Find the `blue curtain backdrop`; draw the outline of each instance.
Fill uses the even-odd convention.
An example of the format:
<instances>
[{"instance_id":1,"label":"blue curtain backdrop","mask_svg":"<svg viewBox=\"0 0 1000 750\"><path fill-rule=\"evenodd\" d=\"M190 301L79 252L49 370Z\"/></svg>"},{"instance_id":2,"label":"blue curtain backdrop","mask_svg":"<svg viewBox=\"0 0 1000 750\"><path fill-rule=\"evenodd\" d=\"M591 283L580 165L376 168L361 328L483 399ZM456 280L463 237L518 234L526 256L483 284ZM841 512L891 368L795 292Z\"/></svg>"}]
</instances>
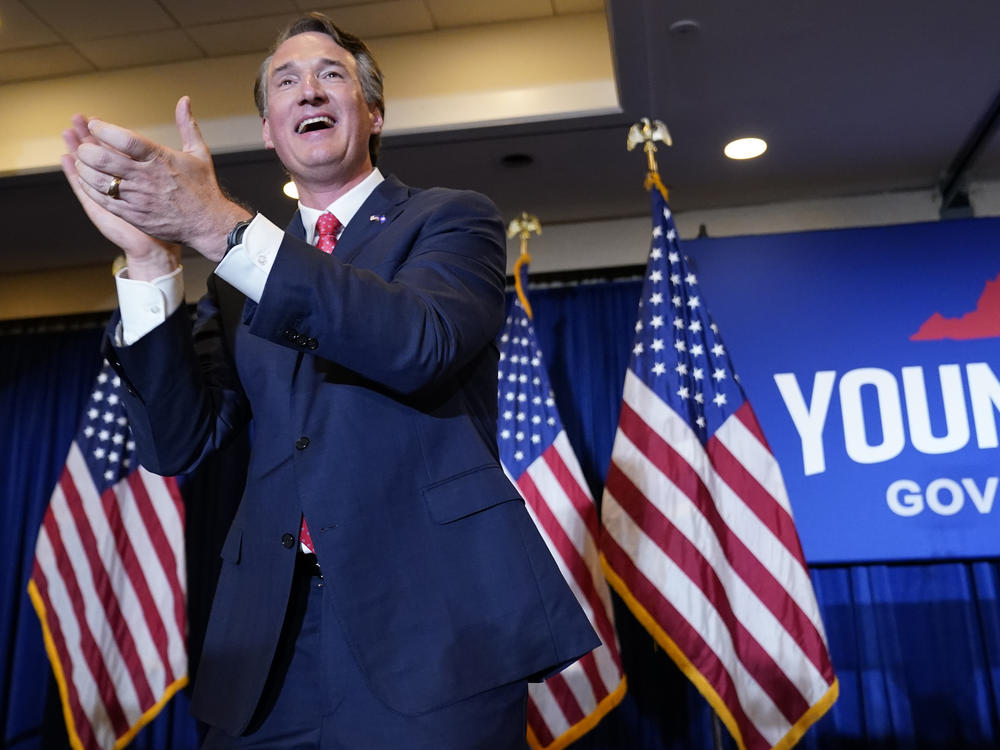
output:
<instances>
[{"instance_id":1,"label":"blue curtain backdrop","mask_svg":"<svg viewBox=\"0 0 1000 750\"><path fill-rule=\"evenodd\" d=\"M997 602L1000 566L993 560L925 564L829 566L811 570L841 688L840 701L801 741L805 748L994 748L1000 746L1000 609ZM0 722L5 749L60 748L61 717L37 622L26 593L37 530L98 368L99 329L0 336L0 514L8 543L2 549ZM620 394L635 320L639 282L626 280L532 290L536 328L565 427L595 496L599 498L617 423ZM713 725L708 706L622 606L615 607L630 691L621 705L573 747L591 750L713 748ZM240 485L240 445L235 456L223 457L183 488L188 504L192 650L197 654L197 635L204 620L220 535ZM182 694L135 740L134 748L162 750L197 747L196 732ZM735 746L723 732L722 747Z\"/></svg>"}]
</instances>

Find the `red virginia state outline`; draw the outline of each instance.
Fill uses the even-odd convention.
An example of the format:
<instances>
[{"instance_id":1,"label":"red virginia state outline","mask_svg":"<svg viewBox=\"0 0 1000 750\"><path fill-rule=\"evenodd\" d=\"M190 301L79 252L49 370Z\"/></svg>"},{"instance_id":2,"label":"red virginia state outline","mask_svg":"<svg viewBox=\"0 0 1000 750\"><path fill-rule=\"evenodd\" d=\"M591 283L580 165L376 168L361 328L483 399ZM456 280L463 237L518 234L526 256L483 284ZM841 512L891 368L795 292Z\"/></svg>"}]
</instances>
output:
<instances>
[{"instance_id":1,"label":"red virginia state outline","mask_svg":"<svg viewBox=\"0 0 1000 750\"><path fill-rule=\"evenodd\" d=\"M910 341L945 340L943 339L960 340L1000 337L1000 273L996 278L987 282L974 310L963 315L959 318L945 318L937 311L921 325L917 332L910 336Z\"/></svg>"}]
</instances>

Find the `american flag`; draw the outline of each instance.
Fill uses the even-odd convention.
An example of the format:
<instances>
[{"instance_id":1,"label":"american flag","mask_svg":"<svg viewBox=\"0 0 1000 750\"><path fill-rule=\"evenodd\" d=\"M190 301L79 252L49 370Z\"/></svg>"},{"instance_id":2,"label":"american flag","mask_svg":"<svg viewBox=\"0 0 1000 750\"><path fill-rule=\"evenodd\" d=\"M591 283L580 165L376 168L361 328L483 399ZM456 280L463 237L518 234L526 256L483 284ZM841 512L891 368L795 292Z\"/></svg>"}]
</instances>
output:
<instances>
[{"instance_id":1,"label":"american flag","mask_svg":"<svg viewBox=\"0 0 1000 750\"><path fill-rule=\"evenodd\" d=\"M545 682L529 684L528 713L528 737L531 747L552 750L565 747L589 730L621 700L626 690L609 591L601 570L597 541L599 537L597 511L576 457L561 424L531 320L520 301L515 300L500 337L498 442L502 466L519 488L534 521L565 578L602 641L602 645ZM527 280L527 263L517 266L523 284Z\"/></svg>"},{"instance_id":2,"label":"american flag","mask_svg":"<svg viewBox=\"0 0 1000 750\"><path fill-rule=\"evenodd\" d=\"M121 381L106 362L99 374L87 408L39 530L29 592L42 625L45 644L58 683L71 744L78 750L123 748L187 680L184 533L184 508L174 479L155 476L137 464L120 393Z\"/></svg>"},{"instance_id":3,"label":"american flag","mask_svg":"<svg viewBox=\"0 0 1000 750\"><path fill-rule=\"evenodd\" d=\"M838 686L828 653L825 634L780 471L735 374L718 329L707 312L697 281L680 251L675 227L663 194L652 189L652 248L641 295L630 364L626 373L621 413L602 503L603 536L601 542L608 579L643 624L705 696L742 749L791 747L837 698Z\"/></svg>"}]
</instances>

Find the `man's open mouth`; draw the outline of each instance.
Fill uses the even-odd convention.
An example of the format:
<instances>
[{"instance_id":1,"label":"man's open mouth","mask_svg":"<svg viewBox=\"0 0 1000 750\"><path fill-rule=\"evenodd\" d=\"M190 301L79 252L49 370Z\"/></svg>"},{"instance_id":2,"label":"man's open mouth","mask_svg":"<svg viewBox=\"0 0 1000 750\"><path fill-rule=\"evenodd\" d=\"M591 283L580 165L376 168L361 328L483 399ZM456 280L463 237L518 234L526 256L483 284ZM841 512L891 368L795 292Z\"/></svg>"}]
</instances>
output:
<instances>
[{"instance_id":1,"label":"man's open mouth","mask_svg":"<svg viewBox=\"0 0 1000 750\"><path fill-rule=\"evenodd\" d=\"M322 115L321 116L311 117L300 122L296 128L296 133L301 134L318 130L326 129L334 127L334 120L328 116Z\"/></svg>"}]
</instances>

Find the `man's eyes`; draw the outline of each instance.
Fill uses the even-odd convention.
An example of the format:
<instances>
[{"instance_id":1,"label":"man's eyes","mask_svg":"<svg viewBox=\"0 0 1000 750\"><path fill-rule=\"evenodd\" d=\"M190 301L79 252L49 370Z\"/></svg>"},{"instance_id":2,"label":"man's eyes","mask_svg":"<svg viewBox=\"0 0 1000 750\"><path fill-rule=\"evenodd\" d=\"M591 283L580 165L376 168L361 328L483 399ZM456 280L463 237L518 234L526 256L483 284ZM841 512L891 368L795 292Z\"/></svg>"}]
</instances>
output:
<instances>
[{"instance_id":1,"label":"man's eyes","mask_svg":"<svg viewBox=\"0 0 1000 750\"><path fill-rule=\"evenodd\" d=\"M336 69L332 69L321 72L319 76L320 78L329 79L340 79L344 77L342 72ZM296 83L298 79L291 77L287 77L276 80L276 87L283 88Z\"/></svg>"}]
</instances>

